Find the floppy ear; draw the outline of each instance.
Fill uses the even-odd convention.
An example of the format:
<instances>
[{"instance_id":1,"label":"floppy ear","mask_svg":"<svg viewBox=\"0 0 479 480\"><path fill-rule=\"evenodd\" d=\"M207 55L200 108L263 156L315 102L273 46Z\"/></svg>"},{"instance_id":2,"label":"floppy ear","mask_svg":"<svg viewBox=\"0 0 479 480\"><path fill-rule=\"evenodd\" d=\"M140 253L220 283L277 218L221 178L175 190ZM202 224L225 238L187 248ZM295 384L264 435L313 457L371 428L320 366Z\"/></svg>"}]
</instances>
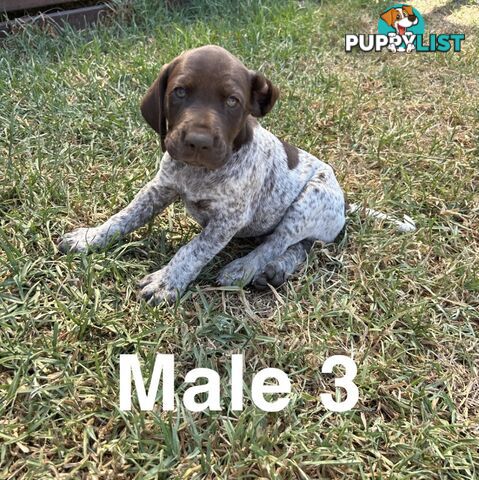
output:
<instances>
[{"instance_id":1,"label":"floppy ear","mask_svg":"<svg viewBox=\"0 0 479 480\"><path fill-rule=\"evenodd\" d=\"M165 94L168 81L168 77L171 70L171 64L165 64L162 68L157 78L149 88L142 100L140 108L143 116L146 121L150 126L154 130L160 135L162 151L165 151L165 139L167 132L167 124L165 108Z\"/></svg>"},{"instance_id":2,"label":"floppy ear","mask_svg":"<svg viewBox=\"0 0 479 480\"><path fill-rule=\"evenodd\" d=\"M252 72L251 91L251 114L256 117L261 117L267 114L273 107L279 96L279 89L271 83L271 81L267 79L260 73Z\"/></svg>"},{"instance_id":3,"label":"floppy ear","mask_svg":"<svg viewBox=\"0 0 479 480\"><path fill-rule=\"evenodd\" d=\"M413 11L413 7L408 5L403 5L402 7L403 11L405 11L409 17L409 15L414 15Z\"/></svg>"},{"instance_id":4,"label":"floppy ear","mask_svg":"<svg viewBox=\"0 0 479 480\"><path fill-rule=\"evenodd\" d=\"M393 26L395 20L397 15L397 11L395 8L391 8L391 9L385 12L381 15L381 17L389 26Z\"/></svg>"}]
</instances>

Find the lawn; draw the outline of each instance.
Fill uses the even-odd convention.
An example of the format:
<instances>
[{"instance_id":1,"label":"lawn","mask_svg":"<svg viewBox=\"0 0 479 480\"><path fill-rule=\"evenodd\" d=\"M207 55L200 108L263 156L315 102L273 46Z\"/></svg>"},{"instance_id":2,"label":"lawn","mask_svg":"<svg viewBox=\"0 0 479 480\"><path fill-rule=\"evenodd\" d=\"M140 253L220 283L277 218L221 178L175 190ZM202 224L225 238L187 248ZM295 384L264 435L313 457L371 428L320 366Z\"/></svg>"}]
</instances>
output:
<instances>
[{"instance_id":1,"label":"lawn","mask_svg":"<svg viewBox=\"0 0 479 480\"><path fill-rule=\"evenodd\" d=\"M344 33L374 33L377 19L387 3L361 0L313 2L270 0L236 2L193 0L167 10L153 0L142 0L129 7L119 5L115 17L91 31L58 33L28 28L0 43L0 479L321 479L479 479L479 37L477 4L458 1L411 2L422 10L430 31L467 34L462 53L405 54L344 52ZM247 243L236 241L208 266L177 306L152 308L137 299L135 281L167 263L177 249L200 230L177 203L149 225L108 250L89 255L60 255L55 246L60 236L76 227L98 224L123 207L155 172L160 158L159 138L142 120L138 103L162 65L186 49L210 43L220 44L240 57L248 67L261 70L281 89L281 99L262 123L285 140L313 153L332 165L351 201L416 220L418 231L402 235L386 224L353 214L344 237L333 245L316 245L304 268L283 288L260 293L248 289L216 287L214 278L220 266L249 250ZM119 411L119 354L140 353L146 378L156 353L175 353L180 398L183 376L193 367L210 367L222 376L224 411L195 414L180 407L173 412ZM242 412L229 411L228 370L231 353L245 353L247 386L252 373L269 366L285 370L292 381L292 399L286 410L267 414L249 403ZM353 357L358 367L359 403L346 413L328 412L319 400L320 393L332 391L331 379L320 373L324 360L335 353Z\"/></svg>"}]
</instances>

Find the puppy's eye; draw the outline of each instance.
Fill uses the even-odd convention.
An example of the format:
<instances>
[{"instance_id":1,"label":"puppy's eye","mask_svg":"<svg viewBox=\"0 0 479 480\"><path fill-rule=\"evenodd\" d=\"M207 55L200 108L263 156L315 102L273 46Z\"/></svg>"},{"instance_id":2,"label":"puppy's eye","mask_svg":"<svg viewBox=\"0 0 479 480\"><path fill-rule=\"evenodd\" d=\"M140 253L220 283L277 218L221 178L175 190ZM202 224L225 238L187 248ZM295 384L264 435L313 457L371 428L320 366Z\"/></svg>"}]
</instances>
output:
<instances>
[{"instance_id":1,"label":"puppy's eye","mask_svg":"<svg viewBox=\"0 0 479 480\"><path fill-rule=\"evenodd\" d=\"M176 87L173 92L176 97L179 98L183 98L186 96L186 92L185 88L181 87Z\"/></svg>"},{"instance_id":2,"label":"puppy's eye","mask_svg":"<svg viewBox=\"0 0 479 480\"><path fill-rule=\"evenodd\" d=\"M232 108L235 107L239 104L239 100L237 97L233 96L229 96L226 101L226 104L227 106Z\"/></svg>"}]
</instances>

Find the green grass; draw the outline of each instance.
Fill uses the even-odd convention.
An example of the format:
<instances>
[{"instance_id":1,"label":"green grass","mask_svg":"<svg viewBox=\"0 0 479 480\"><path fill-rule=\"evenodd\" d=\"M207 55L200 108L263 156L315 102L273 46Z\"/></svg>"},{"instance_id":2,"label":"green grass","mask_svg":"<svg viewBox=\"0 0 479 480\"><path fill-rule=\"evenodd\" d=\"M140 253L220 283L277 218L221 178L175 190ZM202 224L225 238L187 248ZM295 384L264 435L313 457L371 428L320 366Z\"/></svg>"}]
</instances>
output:
<instances>
[{"instance_id":1,"label":"green grass","mask_svg":"<svg viewBox=\"0 0 479 480\"><path fill-rule=\"evenodd\" d=\"M376 19L384 6L383 2L349 1L299 4L293 1L193 2L169 11L147 0L120 9L114 21L87 32L57 34L29 28L2 43L0 54L0 479L84 478L89 479L247 479L260 478L479 479L479 235L479 78L478 31L463 27L467 39L462 54L405 55L344 53L343 33L374 31ZM154 172L159 158L159 140L140 117L138 102L161 66L183 50L208 43L219 43L239 56L251 68L260 69L281 88L281 100L263 123L275 133L331 163L350 199L391 213L406 213L417 220L418 232L404 235L356 215L351 218L345 238L338 245L316 246L305 267L284 289L266 293L214 287L218 267L248 248L237 241L208 266L177 307L154 309L136 300L135 280L167 263L177 249L199 231L179 204L171 207L147 229L143 229L105 253L60 256L54 245L61 234L76 227L99 223L125 205ZM175 413L118 411L118 367L120 353L141 353L147 372L156 352L175 353L181 394L182 376L195 366L216 368L227 387L229 354L245 352L248 375L266 366L284 369L293 381L292 401L285 411L270 415L248 405L242 413L228 411L229 395L224 395L225 411L193 414L179 408ZM331 381L319 372L324 359L336 353L353 356L358 366L359 403L353 412L328 413L319 401L320 392L331 391Z\"/></svg>"}]
</instances>

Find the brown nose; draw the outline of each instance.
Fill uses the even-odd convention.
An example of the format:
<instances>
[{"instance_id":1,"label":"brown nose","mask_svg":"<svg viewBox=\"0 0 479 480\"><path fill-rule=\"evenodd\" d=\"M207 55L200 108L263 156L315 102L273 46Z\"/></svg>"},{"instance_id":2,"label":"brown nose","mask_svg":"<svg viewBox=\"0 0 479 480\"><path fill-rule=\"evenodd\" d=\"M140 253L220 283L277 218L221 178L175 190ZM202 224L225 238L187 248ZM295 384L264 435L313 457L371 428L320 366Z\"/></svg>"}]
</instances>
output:
<instances>
[{"instance_id":1,"label":"brown nose","mask_svg":"<svg viewBox=\"0 0 479 480\"><path fill-rule=\"evenodd\" d=\"M413 23L415 22L417 18L416 15L412 14L408 16L408 19Z\"/></svg>"},{"instance_id":2,"label":"brown nose","mask_svg":"<svg viewBox=\"0 0 479 480\"><path fill-rule=\"evenodd\" d=\"M184 139L185 145L190 149L196 151L203 151L205 152L211 149L213 145L213 139L211 135L207 133L191 131L187 133Z\"/></svg>"}]
</instances>

